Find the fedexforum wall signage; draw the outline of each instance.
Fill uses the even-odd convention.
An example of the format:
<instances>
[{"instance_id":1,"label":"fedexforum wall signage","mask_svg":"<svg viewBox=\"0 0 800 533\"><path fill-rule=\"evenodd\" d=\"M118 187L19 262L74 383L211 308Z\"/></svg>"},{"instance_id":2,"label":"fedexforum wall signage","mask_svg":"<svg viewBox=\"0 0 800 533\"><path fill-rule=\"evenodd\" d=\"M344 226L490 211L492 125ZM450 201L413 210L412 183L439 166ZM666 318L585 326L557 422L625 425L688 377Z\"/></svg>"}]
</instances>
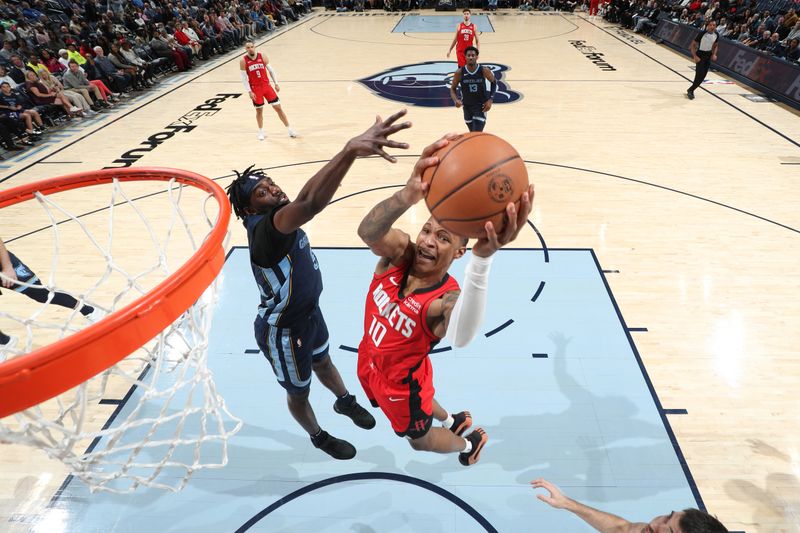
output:
<instances>
[{"instance_id":1,"label":"fedexforum wall signage","mask_svg":"<svg viewBox=\"0 0 800 533\"><path fill-rule=\"evenodd\" d=\"M103 167L107 169L130 167L143 156L180 132L188 133L198 126L194 123L203 117L213 115L221 110L220 104L230 98L239 98L242 93L220 93L204 102L183 115L178 119L165 127L163 131L152 134L137 147L124 153L109 166Z\"/></svg>"},{"instance_id":2,"label":"fedexforum wall signage","mask_svg":"<svg viewBox=\"0 0 800 533\"><path fill-rule=\"evenodd\" d=\"M570 40L568 42L603 71L616 71L615 68L605 61L604 54L597 52L595 47L586 44L586 42L581 40Z\"/></svg>"}]
</instances>

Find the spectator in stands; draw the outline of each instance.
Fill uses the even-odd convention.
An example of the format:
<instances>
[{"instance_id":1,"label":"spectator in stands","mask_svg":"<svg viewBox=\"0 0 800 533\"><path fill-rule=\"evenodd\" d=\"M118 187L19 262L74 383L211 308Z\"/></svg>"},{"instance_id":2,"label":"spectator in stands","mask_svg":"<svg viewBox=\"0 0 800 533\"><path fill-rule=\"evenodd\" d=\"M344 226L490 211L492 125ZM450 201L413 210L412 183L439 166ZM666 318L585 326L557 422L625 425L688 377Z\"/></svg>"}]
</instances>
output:
<instances>
[{"instance_id":1,"label":"spectator in stands","mask_svg":"<svg viewBox=\"0 0 800 533\"><path fill-rule=\"evenodd\" d=\"M128 63L120 53L120 48L117 43L113 43L107 56L115 68L124 72L130 76L132 85L135 90L142 90L151 87L152 85L144 76L144 71L137 66L133 64Z\"/></svg>"},{"instance_id":2,"label":"spectator in stands","mask_svg":"<svg viewBox=\"0 0 800 533\"><path fill-rule=\"evenodd\" d=\"M786 40L789 41L796 38L800 38L800 21L797 21L790 32L787 36Z\"/></svg>"},{"instance_id":3,"label":"spectator in stands","mask_svg":"<svg viewBox=\"0 0 800 533\"><path fill-rule=\"evenodd\" d=\"M6 61L10 62L12 57L14 53L13 41L5 40L3 44L2 50L0 50L0 57Z\"/></svg>"},{"instance_id":4,"label":"spectator in stands","mask_svg":"<svg viewBox=\"0 0 800 533\"><path fill-rule=\"evenodd\" d=\"M7 70L5 66L0 65L0 83L8 83L12 89L17 87L18 83L9 75Z\"/></svg>"},{"instance_id":5,"label":"spectator in stands","mask_svg":"<svg viewBox=\"0 0 800 533\"><path fill-rule=\"evenodd\" d=\"M154 65L140 57L136 53L132 48L130 41L123 41L119 48L119 52L126 63L127 63L137 66L142 72L144 78L151 86L155 80Z\"/></svg>"},{"instance_id":6,"label":"spectator in stands","mask_svg":"<svg viewBox=\"0 0 800 533\"><path fill-rule=\"evenodd\" d=\"M759 50L765 51L771 40L772 33L767 29L763 29L756 43L750 45Z\"/></svg>"},{"instance_id":7,"label":"spectator in stands","mask_svg":"<svg viewBox=\"0 0 800 533\"><path fill-rule=\"evenodd\" d=\"M117 69L111 61L106 57L102 48L98 46L93 49L95 54L94 61L94 65L98 76L104 80L115 92L126 92L131 87L131 77L121 70Z\"/></svg>"},{"instance_id":8,"label":"spectator in stands","mask_svg":"<svg viewBox=\"0 0 800 533\"><path fill-rule=\"evenodd\" d=\"M24 149L23 146L20 146L15 142L14 137L18 128L15 122L4 115L0 113L0 137L2 140L2 145L6 150L15 151L19 151ZM28 140L19 139L19 144L24 145L31 146L34 144Z\"/></svg>"},{"instance_id":9,"label":"spectator in stands","mask_svg":"<svg viewBox=\"0 0 800 533\"><path fill-rule=\"evenodd\" d=\"M67 45L67 60L75 60L81 67L88 61L77 49L76 43L72 42Z\"/></svg>"},{"instance_id":10,"label":"spectator in stands","mask_svg":"<svg viewBox=\"0 0 800 533\"><path fill-rule=\"evenodd\" d=\"M46 66L49 71L54 74L59 73L66 71L66 67L58 61L58 58L54 57L50 53L47 49L43 49L40 54L40 58L42 63Z\"/></svg>"},{"instance_id":11,"label":"spectator in stands","mask_svg":"<svg viewBox=\"0 0 800 533\"><path fill-rule=\"evenodd\" d=\"M96 114L97 109L94 105L87 91L85 95L73 90L66 90L62 83L58 79L51 75L47 69L39 74L39 82L43 85L53 94L66 96L72 107L80 108L82 116L90 116Z\"/></svg>"},{"instance_id":12,"label":"spectator in stands","mask_svg":"<svg viewBox=\"0 0 800 533\"><path fill-rule=\"evenodd\" d=\"M108 97L111 93L109 90L107 95L99 86L95 85L90 82L81 68L73 59L69 64L69 70L63 76L62 81L65 87L72 90L93 95L95 104L101 107L111 107L107 101Z\"/></svg>"},{"instance_id":13,"label":"spectator in stands","mask_svg":"<svg viewBox=\"0 0 800 533\"><path fill-rule=\"evenodd\" d=\"M81 110L77 107L72 105L66 95L56 93L50 89L40 81L36 72L30 70L26 72L26 81L25 86L33 101L38 106L43 106L54 105L62 107L65 112L69 117L76 116L82 116Z\"/></svg>"},{"instance_id":14,"label":"spectator in stands","mask_svg":"<svg viewBox=\"0 0 800 533\"><path fill-rule=\"evenodd\" d=\"M26 65L28 69L33 71L38 74L42 71L50 71L42 62L41 64L38 54L34 53L29 56L29 61Z\"/></svg>"},{"instance_id":15,"label":"spectator in stands","mask_svg":"<svg viewBox=\"0 0 800 533\"><path fill-rule=\"evenodd\" d=\"M763 49L764 51L773 55L780 58L784 57L786 51L780 41L779 35L777 32L773 32L770 37Z\"/></svg>"},{"instance_id":16,"label":"spectator in stands","mask_svg":"<svg viewBox=\"0 0 800 533\"><path fill-rule=\"evenodd\" d=\"M800 43L800 38L792 38L790 42L785 54L785 60L791 61L800 62L800 47L798 46Z\"/></svg>"},{"instance_id":17,"label":"spectator in stands","mask_svg":"<svg viewBox=\"0 0 800 533\"><path fill-rule=\"evenodd\" d=\"M173 38L171 43L165 31L153 37L149 44L154 53L159 57L171 58L180 71L187 71L190 67L187 53L175 43Z\"/></svg>"},{"instance_id":18,"label":"spectator in stands","mask_svg":"<svg viewBox=\"0 0 800 533\"><path fill-rule=\"evenodd\" d=\"M25 84L25 74L26 68L20 56L15 54L11 59L11 65L8 70L8 75L18 84Z\"/></svg>"},{"instance_id":19,"label":"spectator in stands","mask_svg":"<svg viewBox=\"0 0 800 533\"><path fill-rule=\"evenodd\" d=\"M181 45L190 47L195 56L200 56L202 60L208 58L201 44L198 40L190 38L188 34L184 30L184 26L188 27L188 24L184 23L178 23L174 32L174 39Z\"/></svg>"},{"instance_id":20,"label":"spectator in stands","mask_svg":"<svg viewBox=\"0 0 800 533\"><path fill-rule=\"evenodd\" d=\"M18 120L24 123L26 132L30 138L37 139L45 129L42 119L38 112L34 109L24 109L20 98L16 95L12 93L10 84L3 81L0 85L0 112L12 120Z\"/></svg>"}]
</instances>

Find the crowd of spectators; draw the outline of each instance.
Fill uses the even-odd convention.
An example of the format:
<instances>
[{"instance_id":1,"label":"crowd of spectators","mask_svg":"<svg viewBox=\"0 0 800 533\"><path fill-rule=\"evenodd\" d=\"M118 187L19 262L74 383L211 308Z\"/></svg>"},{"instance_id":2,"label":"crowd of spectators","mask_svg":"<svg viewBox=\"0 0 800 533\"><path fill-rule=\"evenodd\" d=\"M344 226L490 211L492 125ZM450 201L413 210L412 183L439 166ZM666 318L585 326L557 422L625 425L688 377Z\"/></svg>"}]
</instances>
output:
<instances>
[{"instance_id":1,"label":"crowd of spectators","mask_svg":"<svg viewBox=\"0 0 800 533\"><path fill-rule=\"evenodd\" d=\"M706 3L699 0L683 0L676 2L661 0L611 0L605 11L605 18L611 22L617 22L639 33L649 33L656 25L660 17L664 17L702 29L712 20L717 23L717 31L721 37L741 43L790 62L800 62L800 16L796 13L800 6L800 2L791 3L783 1L759 4L757 0L717 0Z\"/></svg>"},{"instance_id":2,"label":"crowd of spectators","mask_svg":"<svg viewBox=\"0 0 800 533\"><path fill-rule=\"evenodd\" d=\"M161 0L39 0L15 2L0 0L0 142L6 151L18 151L34 145L51 127L109 110L118 102L136 92L149 90L164 76L176 71L185 71L217 54L224 54L239 47L256 36L297 20L311 11L311 0L179 0L173 2Z\"/></svg>"}]
</instances>

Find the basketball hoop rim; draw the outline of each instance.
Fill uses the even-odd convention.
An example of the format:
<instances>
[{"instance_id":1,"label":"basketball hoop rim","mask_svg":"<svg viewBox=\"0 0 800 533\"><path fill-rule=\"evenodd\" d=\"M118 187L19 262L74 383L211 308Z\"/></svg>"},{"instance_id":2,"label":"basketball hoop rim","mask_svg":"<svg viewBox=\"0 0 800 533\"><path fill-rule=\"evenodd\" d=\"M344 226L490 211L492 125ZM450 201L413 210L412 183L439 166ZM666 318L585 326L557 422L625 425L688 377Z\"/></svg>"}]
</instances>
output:
<instances>
[{"instance_id":1,"label":"basketball hoop rim","mask_svg":"<svg viewBox=\"0 0 800 533\"><path fill-rule=\"evenodd\" d=\"M190 258L171 275L143 296L99 321L67 337L27 354L16 357L0 364L0 419L48 400L82 383L115 364L150 340L172 323L199 298L220 272L225 260L224 241L230 219L231 208L225 191L211 179L189 171L163 167L142 167L91 171L42 180L0 191L0 209L32 199L36 192L47 195L87 186L111 183L115 179L123 182L138 181L168 181L175 179L178 183L198 188L212 195L220 206L218 217L208 236Z\"/></svg>"}]
</instances>

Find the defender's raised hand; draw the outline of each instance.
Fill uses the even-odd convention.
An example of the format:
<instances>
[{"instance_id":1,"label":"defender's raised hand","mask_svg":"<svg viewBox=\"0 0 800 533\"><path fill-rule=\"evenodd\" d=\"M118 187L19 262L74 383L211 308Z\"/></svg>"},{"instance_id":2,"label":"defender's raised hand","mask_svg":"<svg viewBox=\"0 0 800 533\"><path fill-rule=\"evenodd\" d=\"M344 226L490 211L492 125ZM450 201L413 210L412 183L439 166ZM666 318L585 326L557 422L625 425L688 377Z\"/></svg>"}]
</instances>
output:
<instances>
[{"instance_id":1,"label":"defender's raised hand","mask_svg":"<svg viewBox=\"0 0 800 533\"><path fill-rule=\"evenodd\" d=\"M352 139L347 143L347 147L354 155L363 157L373 155L379 155L388 161L393 163L398 160L384 151L385 147L391 148L408 149L409 145L406 143L390 140L389 137L397 132L411 127L411 122L394 123L408 112L404 109L383 120L378 115L374 124L362 134Z\"/></svg>"}]
</instances>

